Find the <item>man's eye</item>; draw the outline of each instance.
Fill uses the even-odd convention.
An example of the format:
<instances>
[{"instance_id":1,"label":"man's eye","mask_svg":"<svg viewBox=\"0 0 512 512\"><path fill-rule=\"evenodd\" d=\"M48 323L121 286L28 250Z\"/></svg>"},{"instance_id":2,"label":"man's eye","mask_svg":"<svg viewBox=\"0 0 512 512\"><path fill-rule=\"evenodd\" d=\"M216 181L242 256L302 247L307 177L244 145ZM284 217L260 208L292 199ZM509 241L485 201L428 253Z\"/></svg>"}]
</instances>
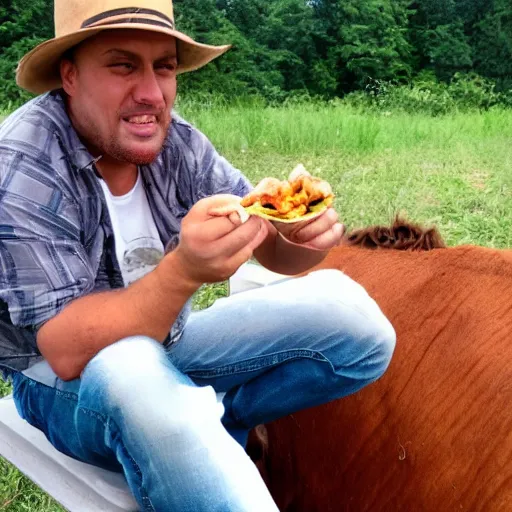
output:
<instances>
[{"instance_id":1,"label":"man's eye","mask_svg":"<svg viewBox=\"0 0 512 512\"><path fill-rule=\"evenodd\" d=\"M129 70L133 69L133 65L131 63L125 62L121 62L123 63L116 63L109 65L109 67L116 68L125 69Z\"/></svg>"},{"instance_id":2,"label":"man's eye","mask_svg":"<svg viewBox=\"0 0 512 512\"><path fill-rule=\"evenodd\" d=\"M176 65L172 63L168 63L166 64L156 65L157 69L162 69L168 71L175 71L176 69Z\"/></svg>"}]
</instances>

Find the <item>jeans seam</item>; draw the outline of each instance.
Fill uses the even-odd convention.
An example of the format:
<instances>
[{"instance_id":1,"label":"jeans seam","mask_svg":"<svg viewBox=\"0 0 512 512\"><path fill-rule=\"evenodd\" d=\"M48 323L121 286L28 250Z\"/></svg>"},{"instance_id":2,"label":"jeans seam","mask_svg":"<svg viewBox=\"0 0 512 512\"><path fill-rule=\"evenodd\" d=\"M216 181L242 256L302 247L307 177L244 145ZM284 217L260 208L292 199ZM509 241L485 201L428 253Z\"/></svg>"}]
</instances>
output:
<instances>
[{"instance_id":1,"label":"jeans seam","mask_svg":"<svg viewBox=\"0 0 512 512\"><path fill-rule=\"evenodd\" d=\"M258 356L222 366L210 369L195 370L189 368L183 371L188 375L198 378L205 378L239 374L244 373L261 370L261 369L278 365L284 362L296 359L306 358L326 362L332 365L328 359L320 352L307 349L294 349L262 356Z\"/></svg>"},{"instance_id":2,"label":"jeans seam","mask_svg":"<svg viewBox=\"0 0 512 512\"><path fill-rule=\"evenodd\" d=\"M121 446L127 457L132 464L137 474L140 478L141 482L139 489L141 492L141 498L145 509L149 512L155 512L155 509L143 485L142 471L127 449L122 439L123 439L122 435L119 436ZM117 424L113 418L105 415L87 407L79 406L77 410L100 421L105 429L110 428L111 424L120 434L120 430Z\"/></svg>"},{"instance_id":3,"label":"jeans seam","mask_svg":"<svg viewBox=\"0 0 512 512\"><path fill-rule=\"evenodd\" d=\"M253 428L253 426L249 426L241 417L237 412L233 406L230 409L232 417L236 423L242 426L247 430ZM331 361L327 358L320 352L314 352L318 356L309 358L322 363L327 363L330 367L333 372L337 372L335 368ZM290 361L296 359L300 359L297 357L287 359L282 360L284 361ZM312 352L314 351L307 351Z\"/></svg>"},{"instance_id":4,"label":"jeans seam","mask_svg":"<svg viewBox=\"0 0 512 512\"><path fill-rule=\"evenodd\" d=\"M29 386L38 386L46 388L54 391L57 396L76 402L78 402L78 396L76 393L68 391L63 391L54 386L51 386L47 384L34 379L33 378L23 374L22 372L18 372L19 376L27 381Z\"/></svg>"},{"instance_id":5,"label":"jeans seam","mask_svg":"<svg viewBox=\"0 0 512 512\"><path fill-rule=\"evenodd\" d=\"M132 464L134 468L136 473L139 477L141 483L139 487L142 502L145 510L149 512L155 512L155 508L143 485L142 471L127 449L122 439L124 438L120 435L119 438L122 449L129 460ZM105 425L111 425L120 433L120 430L115 420L109 417Z\"/></svg>"}]
</instances>

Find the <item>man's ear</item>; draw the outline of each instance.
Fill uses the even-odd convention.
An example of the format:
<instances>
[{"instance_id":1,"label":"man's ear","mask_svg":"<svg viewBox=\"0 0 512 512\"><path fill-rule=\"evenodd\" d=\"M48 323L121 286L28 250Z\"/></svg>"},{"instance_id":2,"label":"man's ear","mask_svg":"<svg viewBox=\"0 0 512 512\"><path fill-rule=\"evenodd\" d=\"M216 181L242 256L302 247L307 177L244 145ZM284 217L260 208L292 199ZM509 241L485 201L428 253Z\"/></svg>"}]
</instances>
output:
<instances>
[{"instance_id":1,"label":"man's ear","mask_svg":"<svg viewBox=\"0 0 512 512\"><path fill-rule=\"evenodd\" d=\"M60 63L60 72L62 84L64 90L68 96L73 96L75 92L76 88L77 68L75 63L71 60L63 58Z\"/></svg>"}]
</instances>

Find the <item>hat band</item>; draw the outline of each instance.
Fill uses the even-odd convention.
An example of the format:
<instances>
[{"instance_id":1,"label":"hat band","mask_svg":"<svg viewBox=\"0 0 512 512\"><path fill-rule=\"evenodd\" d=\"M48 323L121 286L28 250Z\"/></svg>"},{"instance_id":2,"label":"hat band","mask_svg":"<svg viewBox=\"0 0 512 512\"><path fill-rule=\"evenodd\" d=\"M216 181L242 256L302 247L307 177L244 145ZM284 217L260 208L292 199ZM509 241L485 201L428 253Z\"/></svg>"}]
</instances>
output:
<instances>
[{"instance_id":1,"label":"hat band","mask_svg":"<svg viewBox=\"0 0 512 512\"><path fill-rule=\"evenodd\" d=\"M123 23L142 23L160 26L174 30L175 26L174 21L169 17L158 11L150 9L132 7L134 8L126 8L109 10L94 16L84 21L81 26L82 29L93 26L98 26ZM138 15L145 14L160 18L164 21L155 20L148 18L144 18L139 16L135 17L132 16L119 19L118 16L127 14L134 14ZM109 18L116 18L114 21Z\"/></svg>"}]
</instances>

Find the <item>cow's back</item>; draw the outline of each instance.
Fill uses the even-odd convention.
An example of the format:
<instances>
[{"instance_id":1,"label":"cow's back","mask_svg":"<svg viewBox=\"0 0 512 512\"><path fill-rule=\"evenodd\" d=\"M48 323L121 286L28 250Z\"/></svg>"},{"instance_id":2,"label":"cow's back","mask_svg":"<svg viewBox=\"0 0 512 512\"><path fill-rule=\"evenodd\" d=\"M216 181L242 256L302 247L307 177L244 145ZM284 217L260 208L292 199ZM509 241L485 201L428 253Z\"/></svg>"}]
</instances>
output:
<instances>
[{"instance_id":1,"label":"cow's back","mask_svg":"<svg viewBox=\"0 0 512 512\"><path fill-rule=\"evenodd\" d=\"M320 407L297 413L267 426L268 450L265 461L268 484L282 512L400 511L512 511L512 307L512 258L509 252L470 247L459 247L421 253L343 248L333 251L322 267L339 268L364 285L393 323L397 332L397 346L390 368L380 380L354 395Z\"/></svg>"}]
</instances>

